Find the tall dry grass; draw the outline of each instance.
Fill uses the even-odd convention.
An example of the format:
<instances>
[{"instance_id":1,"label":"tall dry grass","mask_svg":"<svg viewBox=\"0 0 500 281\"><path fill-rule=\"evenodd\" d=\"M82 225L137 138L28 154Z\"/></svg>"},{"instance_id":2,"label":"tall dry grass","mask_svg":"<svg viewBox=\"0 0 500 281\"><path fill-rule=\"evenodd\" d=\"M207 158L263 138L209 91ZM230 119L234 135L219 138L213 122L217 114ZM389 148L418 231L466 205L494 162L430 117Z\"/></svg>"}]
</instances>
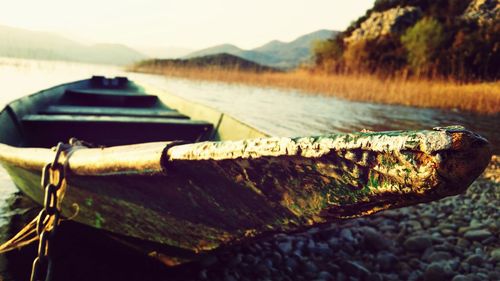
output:
<instances>
[{"instance_id":1,"label":"tall dry grass","mask_svg":"<svg viewBox=\"0 0 500 281\"><path fill-rule=\"evenodd\" d=\"M470 111L485 114L498 114L500 110L500 82L482 83L470 83L466 84L455 81L419 79L406 79L402 78L382 79L372 75L360 74L336 74L314 73L304 70L298 70L293 72L257 73L217 68L186 68L178 67L160 68L142 67L131 69L133 71L151 73L193 79L222 81L230 83L240 83L265 87L274 87L286 89L297 89L308 93L329 96L333 96L356 101L366 101L378 103L397 104L420 107L430 107Z\"/></svg>"}]
</instances>

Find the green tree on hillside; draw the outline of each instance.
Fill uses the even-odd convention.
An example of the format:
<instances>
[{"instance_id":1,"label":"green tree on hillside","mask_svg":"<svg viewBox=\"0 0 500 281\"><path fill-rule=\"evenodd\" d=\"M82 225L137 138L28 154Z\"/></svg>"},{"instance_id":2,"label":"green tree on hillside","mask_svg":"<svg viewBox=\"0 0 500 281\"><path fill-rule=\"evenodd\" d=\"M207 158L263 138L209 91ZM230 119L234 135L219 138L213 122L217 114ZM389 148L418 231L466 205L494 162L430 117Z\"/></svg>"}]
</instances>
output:
<instances>
[{"instance_id":1,"label":"green tree on hillside","mask_svg":"<svg viewBox=\"0 0 500 281\"><path fill-rule=\"evenodd\" d=\"M339 40L331 39L326 40L320 40L313 42L312 51L315 58L315 62L317 66L321 66L325 70L330 71L334 71L338 70L337 68L340 64L342 58L343 52L343 46Z\"/></svg>"},{"instance_id":2,"label":"green tree on hillside","mask_svg":"<svg viewBox=\"0 0 500 281\"><path fill-rule=\"evenodd\" d=\"M423 18L412 27L408 28L401 38L401 42L407 51L409 65L414 71L420 74L428 73L434 68L433 64L439 49L445 38L444 30L441 24L435 18Z\"/></svg>"}]
</instances>

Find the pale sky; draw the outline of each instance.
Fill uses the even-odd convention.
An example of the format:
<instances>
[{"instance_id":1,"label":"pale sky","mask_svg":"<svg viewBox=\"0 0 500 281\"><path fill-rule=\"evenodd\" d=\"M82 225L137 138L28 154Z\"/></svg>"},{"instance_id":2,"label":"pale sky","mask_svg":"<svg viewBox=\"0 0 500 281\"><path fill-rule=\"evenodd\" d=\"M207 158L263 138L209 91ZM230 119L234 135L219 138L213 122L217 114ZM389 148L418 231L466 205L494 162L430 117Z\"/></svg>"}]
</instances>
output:
<instances>
[{"instance_id":1,"label":"pale sky","mask_svg":"<svg viewBox=\"0 0 500 281\"><path fill-rule=\"evenodd\" d=\"M245 0L84 0L80 1L68 0L0 0L0 24L27 29L54 32L84 43L120 43L132 46L172 46L199 49L223 43L231 43L243 48L254 48L275 39L283 41L290 41L301 35L321 29L342 30L372 7L375 0Z\"/></svg>"}]
</instances>

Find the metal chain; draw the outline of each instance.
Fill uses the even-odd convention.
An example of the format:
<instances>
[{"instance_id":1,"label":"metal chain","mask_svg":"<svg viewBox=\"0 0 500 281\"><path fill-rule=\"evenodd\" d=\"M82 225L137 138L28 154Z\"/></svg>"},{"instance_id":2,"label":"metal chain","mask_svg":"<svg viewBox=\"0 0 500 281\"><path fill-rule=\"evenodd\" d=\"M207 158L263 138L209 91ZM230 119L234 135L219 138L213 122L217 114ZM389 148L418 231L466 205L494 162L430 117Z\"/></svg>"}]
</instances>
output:
<instances>
[{"instance_id":1,"label":"metal chain","mask_svg":"<svg viewBox=\"0 0 500 281\"><path fill-rule=\"evenodd\" d=\"M53 161L45 165L42 171L41 185L45 192L44 205L37 218L36 227L36 231L39 238L38 255L33 262L31 277L30 281L48 281L52 279L52 266L51 249L60 219L60 204L57 192L63 185L65 178L65 172L64 165L60 162L60 157L63 151L67 150L69 145L60 142L55 149L55 156Z\"/></svg>"}]
</instances>

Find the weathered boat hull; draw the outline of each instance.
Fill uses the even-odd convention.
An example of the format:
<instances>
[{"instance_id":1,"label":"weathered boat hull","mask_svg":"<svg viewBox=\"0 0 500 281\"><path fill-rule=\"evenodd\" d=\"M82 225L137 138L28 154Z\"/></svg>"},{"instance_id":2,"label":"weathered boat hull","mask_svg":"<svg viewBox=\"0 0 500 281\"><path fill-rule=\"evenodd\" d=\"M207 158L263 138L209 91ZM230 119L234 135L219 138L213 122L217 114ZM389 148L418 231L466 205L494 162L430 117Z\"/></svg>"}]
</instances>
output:
<instances>
[{"instance_id":1,"label":"weathered boat hull","mask_svg":"<svg viewBox=\"0 0 500 281\"><path fill-rule=\"evenodd\" d=\"M202 253L216 248L270 232L295 230L334 219L365 215L385 209L399 207L435 200L460 193L479 175L488 163L490 154L487 142L479 136L463 130L445 129L433 131L364 133L324 136L316 138L267 138L226 142L205 142L168 147L168 143L99 149L76 150L69 160L68 186L63 203L63 214L81 223L122 235L171 246L190 253ZM28 163L5 156L1 161L21 190L38 202L42 202L42 191L39 185L41 164L45 163L40 156L39 163ZM103 161L122 155L123 165L118 161ZM44 151L47 162L51 157L51 152ZM14 149L3 147L4 155L6 150Z\"/></svg>"},{"instance_id":2,"label":"weathered boat hull","mask_svg":"<svg viewBox=\"0 0 500 281\"><path fill-rule=\"evenodd\" d=\"M488 143L485 139L460 127L451 127L432 130L383 132L364 132L349 134L335 134L316 137L292 138L271 137L213 109L190 103L172 95L158 93L150 88L167 105L178 110L180 114L166 110L160 106L151 107L151 112L181 118L189 117L214 124L213 131L207 133L205 123L171 120L167 122L178 124L202 125L199 137L209 141L193 141L183 144L171 141L101 148L75 147L67 161L67 185L62 203L63 215L83 224L119 235L163 245L177 253L168 263L174 264L198 254L268 233L281 231L288 232L337 219L371 214L377 211L431 201L463 192L485 168L491 155ZM61 91L76 90L88 86L89 81L80 81L40 93L14 102L1 112L0 147L0 161L20 189L40 204L43 200L43 191L40 186L41 168L54 157L53 151L47 148L21 147L29 143L20 117L54 108L50 105L65 99ZM58 113L72 111L94 114L97 110L79 107L74 108L72 104L57 108ZM36 116L22 119L30 124L38 119L55 120L52 116ZM135 116L144 114L145 109L126 110ZM153 103L153 98L133 97L148 103ZM92 102L109 103L108 96ZM97 123L113 116L93 120ZM105 139L111 143L124 140ZM133 140L133 135L123 135ZM155 132L154 137L162 136Z\"/></svg>"}]
</instances>

